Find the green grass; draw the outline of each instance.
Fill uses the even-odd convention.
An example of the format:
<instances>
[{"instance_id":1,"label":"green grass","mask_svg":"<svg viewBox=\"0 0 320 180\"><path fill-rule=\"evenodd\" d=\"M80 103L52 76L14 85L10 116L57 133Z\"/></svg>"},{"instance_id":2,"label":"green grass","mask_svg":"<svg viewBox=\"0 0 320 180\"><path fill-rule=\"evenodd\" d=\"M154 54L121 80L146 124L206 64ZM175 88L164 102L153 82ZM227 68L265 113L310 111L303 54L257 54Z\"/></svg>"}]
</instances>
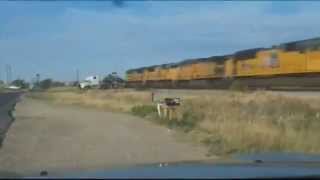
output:
<instances>
[{"instance_id":1,"label":"green grass","mask_svg":"<svg viewBox=\"0 0 320 180\"><path fill-rule=\"evenodd\" d=\"M245 92L249 90L249 87L248 86L243 84L238 81L234 81L229 88L231 90L236 91L240 91Z\"/></svg>"},{"instance_id":2,"label":"green grass","mask_svg":"<svg viewBox=\"0 0 320 180\"><path fill-rule=\"evenodd\" d=\"M4 84L0 84L0 92L2 92L6 89L5 88Z\"/></svg>"},{"instance_id":3,"label":"green grass","mask_svg":"<svg viewBox=\"0 0 320 180\"><path fill-rule=\"evenodd\" d=\"M170 120L166 117L162 117L160 118L157 113L157 110L155 105L139 105L132 107L131 112L133 115L148 119L153 121L159 124L164 125L172 129L179 129L185 131L183 132L188 132L194 129L203 118L204 116L203 114L195 112L189 107L183 107L185 108L181 111L183 112L178 112L180 115L175 118Z\"/></svg>"},{"instance_id":4,"label":"green grass","mask_svg":"<svg viewBox=\"0 0 320 180\"><path fill-rule=\"evenodd\" d=\"M227 154L237 152L259 152L270 151L293 152L320 153L320 146L317 139L320 139L320 115L317 108L311 106L307 101L298 99L279 96L272 96L262 93L253 94L249 93L232 97L222 97L208 98L208 101L197 102L194 107L195 111L205 113L204 122L197 131L209 132L208 134L202 137L202 142L208 146L212 154ZM202 105L207 108L197 108Z\"/></svg>"},{"instance_id":5,"label":"green grass","mask_svg":"<svg viewBox=\"0 0 320 180\"><path fill-rule=\"evenodd\" d=\"M156 107L153 105L139 105L132 107L131 111L133 115L141 117L145 117L149 115L153 115L158 112L157 111Z\"/></svg>"},{"instance_id":6,"label":"green grass","mask_svg":"<svg viewBox=\"0 0 320 180\"><path fill-rule=\"evenodd\" d=\"M64 86L60 87L53 87L46 90L48 92L78 92L82 91L77 87L71 86Z\"/></svg>"},{"instance_id":7,"label":"green grass","mask_svg":"<svg viewBox=\"0 0 320 180\"><path fill-rule=\"evenodd\" d=\"M277 152L292 152L315 153L320 153L320 145L318 142L320 138L320 113L318 109L310 105L309 101L270 94L262 92L235 92L217 96L208 95L205 97L194 97L184 100L182 105L178 110L177 118L172 120L161 118L157 116L155 107L146 106L140 105L133 108L134 114L148 119L158 124L164 125L172 129L181 130L186 133L190 134L194 134L196 140L209 148L208 155L227 155L235 153L241 153L264 152L268 151ZM320 105L320 101L314 101L317 103Z\"/></svg>"}]
</instances>

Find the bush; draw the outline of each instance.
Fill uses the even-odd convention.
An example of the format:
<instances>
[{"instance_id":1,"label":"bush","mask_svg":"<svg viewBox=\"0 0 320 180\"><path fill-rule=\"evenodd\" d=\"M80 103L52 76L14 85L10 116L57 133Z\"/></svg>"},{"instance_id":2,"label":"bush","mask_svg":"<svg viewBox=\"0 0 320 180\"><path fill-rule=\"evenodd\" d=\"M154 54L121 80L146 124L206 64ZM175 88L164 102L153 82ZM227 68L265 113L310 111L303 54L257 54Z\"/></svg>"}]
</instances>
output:
<instances>
[{"instance_id":1,"label":"bush","mask_svg":"<svg viewBox=\"0 0 320 180\"><path fill-rule=\"evenodd\" d=\"M176 116L175 119L171 119L171 120L167 117L162 117L160 118L157 113L157 109L156 106L152 105L141 105L135 106L131 109L131 113L136 116L143 117L149 117L148 119L153 121L161 125L164 125L172 129L179 129L185 131L183 132L188 132L194 129L204 117L204 115L202 112L198 112L193 109L192 104L188 103L187 103L182 107L181 111L178 111Z\"/></svg>"},{"instance_id":2,"label":"bush","mask_svg":"<svg viewBox=\"0 0 320 180\"><path fill-rule=\"evenodd\" d=\"M0 87L0 92L4 91L4 88L1 84Z\"/></svg>"},{"instance_id":3,"label":"bush","mask_svg":"<svg viewBox=\"0 0 320 180\"><path fill-rule=\"evenodd\" d=\"M44 79L46 80L42 80L39 84L39 87L44 90L49 89L52 85L53 82L52 79Z\"/></svg>"},{"instance_id":4,"label":"bush","mask_svg":"<svg viewBox=\"0 0 320 180\"><path fill-rule=\"evenodd\" d=\"M51 86L54 87L64 87L65 85L65 83L63 82L57 81L53 81Z\"/></svg>"},{"instance_id":5,"label":"bush","mask_svg":"<svg viewBox=\"0 0 320 180\"><path fill-rule=\"evenodd\" d=\"M139 106L134 106L131 110L132 114L140 117L147 117L145 116L150 115L157 112L157 108L153 105L137 105Z\"/></svg>"},{"instance_id":6,"label":"bush","mask_svg":"<svg viewBox=\"0 0 320 180\"><path fill-rule=\"evenodd\" d=\"M177 127L180 128L181 128L186 132L190 131L196 127L198 123L202 120L204 116L203 115L192 110L187 110L182 113L182 116L180 120L174 122L177 122Z\"/></svg>"},{"instance_id":7,"label":"bush","mask_svg":"<svg viewBox=\"0 0 320 180\"><path fill-rule=\"evenodd\" d=\"M21 79L17 79L13 81L12 82L11 84L19 87L23 89L29 88L29 84L23 80Z\"/></svg>"},{"instance_id":8,"label":"bush","mask_svg":"<svg viewBox=\"0 0 320 180\"><path fill-rule=\"evenodd\" d=\"M184 109L181 113L180 116L175 119L168 120L170 119L166 118L159 118L155 119L158 120L158 123L165 125L170 128L173 129L180 129L184 131L184 132L188 132L194 129L198 124L204 117L204 115L191 109L187 108L188 109Z\"/></svg>"}]
</instances>

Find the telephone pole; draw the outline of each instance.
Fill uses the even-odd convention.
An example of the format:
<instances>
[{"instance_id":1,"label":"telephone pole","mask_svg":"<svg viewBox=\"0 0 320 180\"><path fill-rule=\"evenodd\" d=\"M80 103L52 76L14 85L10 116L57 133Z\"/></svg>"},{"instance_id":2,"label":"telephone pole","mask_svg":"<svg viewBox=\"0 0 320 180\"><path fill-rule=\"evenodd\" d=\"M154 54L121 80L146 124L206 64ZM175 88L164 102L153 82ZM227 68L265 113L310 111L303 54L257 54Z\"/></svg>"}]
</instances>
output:
<instances>
[{"instance_id":1,"label":"telephone pole","mask_svg":"<svg viewBox=\"0 0 320 180\"><path fill-rule=\"evenodd\" d=\"M9 66L9 85L11 83L12 79L12 68L10 64Z\"/></svg>"},{"instance_id":2,"label":"telephone pole","mask_svg":"<svg viewBox=\"0 0 320 180\"><path fill-rule=\"evenodd\" d=\"M79 69L76 69L76 83L79 84L80 78L79 80L80 76L79 78L80 74Z\"/></svg>"},{"instance_id":3,"label":"telephone pole","mask_svg":"<svg viewBox=\"0 0 320 180\"><path fill-rule=\"evenodd\" d=\"M79 80L80 76L79 78L80 74L79 69L76 70L77 83L79 83Z\"/></svg>"},{"instance_id":4,"label":"telephone pole","mask_svg":"<svg viewBox=\"0 0 320 180\"><path fill-rule=\"evenodd\" d=\"M11 66L7 64L6 64L5 68L6 78L6 84L10 84L11 83L12 71Z\"/></svg>"},{"instance_id":5,"label":"telephone pole","mask_svg":"<svg viewBox=\"0 0 320 180\"><path fill-rule=\"evenodd\" d=\"M5 84L8 84L8 65L6 64L4 69L5 71Z\"/></svg>"},{"instance_id":6,"label":"telephone pole","mask_svg":"<svg viewBox=\"0 0 320 180\"><path fill-rule=\"evenodd\" d=\"M40 80L40 74L38 74L40 73L36 74L36 83L39 84Z\"/></svg>"}]
</instances>

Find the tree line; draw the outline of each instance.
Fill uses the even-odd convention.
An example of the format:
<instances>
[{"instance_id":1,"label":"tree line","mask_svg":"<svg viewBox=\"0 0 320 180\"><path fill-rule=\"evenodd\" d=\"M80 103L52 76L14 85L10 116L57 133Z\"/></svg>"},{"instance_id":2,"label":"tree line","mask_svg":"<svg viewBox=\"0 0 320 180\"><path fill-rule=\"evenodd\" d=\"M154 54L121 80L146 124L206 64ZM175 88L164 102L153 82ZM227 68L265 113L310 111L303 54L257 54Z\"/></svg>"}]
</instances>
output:
<instances>
[{"instance_id":1,"label":"tree line","mask_svg":"<svg viewBox=\"0 0 320 180\"><path fill-rule=\"evenodd\" d=\"M65 86L65 82L55 81L49 78L40 81L33 84L33 88L41 89L45 90L50 88L53 87L58 87ZM17 79L13 81L12 80L11 85L13 85L19 87L23 89L27 89L31 87L31 84L22 79Z\"/></svg>"}]
</instances>

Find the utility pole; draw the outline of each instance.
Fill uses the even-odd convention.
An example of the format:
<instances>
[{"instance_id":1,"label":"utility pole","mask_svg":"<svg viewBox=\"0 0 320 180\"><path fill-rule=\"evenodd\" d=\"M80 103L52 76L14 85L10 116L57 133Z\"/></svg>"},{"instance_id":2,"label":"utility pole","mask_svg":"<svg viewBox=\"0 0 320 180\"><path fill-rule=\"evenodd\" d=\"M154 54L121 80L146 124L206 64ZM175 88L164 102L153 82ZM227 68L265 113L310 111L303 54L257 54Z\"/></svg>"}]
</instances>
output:
<instances>
[{"instance_id":1,"label":"utility pole","mask_svg":"<svg viewBox=\"0 0 320 180\"><path fill-rule=\"evenodd\" d=\"M10 64L9 66L9 85L11 83L12 79L12 68Z\"/></svg>"},{"instance_id":2,"label":"utility pole","mask_svg":"<svg viewBox=\"0 0 320 180\"><path fill-rule=\"evenodd\" d=\"M79 78L80 74L79 69L76 69L76 83L79 84L80 79L79 81L80 76Z\"/></svg>"},{"instance_id":3,"label":"utility pole","mask_svg":"<svg viewBox=\"0 0 320 180\"><path fill-rule=\"evenodd\" d=\"M36 74L36 86L38 87L40 83L40 74Z\"/></svg>"},{"instance_id":4,"label":"utility pole","mask_svg":"<svg viewBox=\"0 0 320 180\"><path fill-rule=\"evenodd\" d=\"M5 84L8 84L8 65L6 64L4 69L5 71L5 78L6 76L5 80Z\"/></svg>"},{"instance_id":5,"label":"utility pole","mask_svg":"<svg viewBox=\"0 0 320 180\"><path fill-rule=\"evenodd\" d=\"M7 85L10 84L11 80L12 70L11 71L11 66L7 64L5 66L6 79L6 83Z\"/></svg>"}]
</instances>

